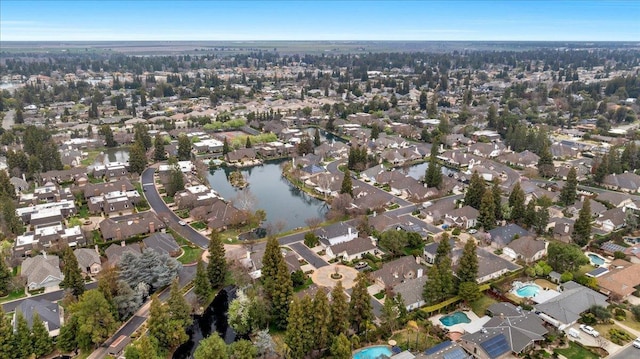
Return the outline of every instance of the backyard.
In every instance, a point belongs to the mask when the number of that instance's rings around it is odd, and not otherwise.
[[[203,252],[201,248],[189,246],[190,245],[184,245],[182,246],[183,254],[177,259],[180,263],[184,264],[188,264],[196,262],[201,256]]]
[[[486,315],[486,311],[488,307],[497,302],[496,300],[486,295],[484,295],[477,300],[471,303],[470,306],[474,313],[479,317]]]
[[[583,347],[579,345],[574,342],[569,342],[568,348],[556,349],[555,348],[554,353],[562,355],[568,359],[599,359],[598,355],[597,355]]]

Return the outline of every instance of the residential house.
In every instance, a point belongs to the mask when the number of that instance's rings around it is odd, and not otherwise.
[[[444,217],[444,223],[450,226],[459,227],[464,229],[468,229],[476,226],[478,215],[479,217],[479,211],[472,207],[468,206],[464,206],[460,208],[452,210],[451,212],[447,212]]]
[[[508,225],[495,228],[487,232],[488,238],[492,245],[498,248],[502,248],[511,242],[514,238],[526,236],[530,234],[528,231],[516,224],[508,224]]]
[[[32,193],[23,193],[20,195],[19,204],[22,206],[32,206],[45,203],[59,202],[65,200],[73,200],[75,199],[73,194],[69,188],[62,188],[51,182],[47,182],[44,186],[36,187]]]
[[[607,203],[614,207],[618,207],[619,208],[627,206],[633,204],[633,199],[627,194],[616,192],[608,191],[604,191],[600,193],[599,192],[596,199],[597,201]]]
[[[37,314],[40,319],[43,323],[48,332],[50,337],[55,337],[59,334],[61,326],[64,324],[64,312],[63,308],[59,306],[57,302],[52,302],[42,299],[26,298],[16,307],[13,316],[13,330],[16,331],[18,323],[17,318],[20,313],[24,319],[25,319],[29,328],[32,328],[35,315]]]
[[[421,359],[467,359],[472,357],[457,343],[447,340],[426,350],[422,353],[417,354],[416,358]]]
[[[590,200],[590,206],[592,217],[597,217],[607,210],[605,206],[597,201]],[[576,202],[572,205],[568,206],[566,210],[571,216],[577,218],[578,214],[585,201],[581,200]]]
[[[62,200],[58,202],[44,203],[15,209],[17,216],[26,224],[36,225],[41,224],[45,224],[63,220],[65,218],[75,215],[77,211],[73,200]]]
[[[613,299],[617,301],[623,301],[637,289],[634,289],[640,285],[640,264],[636,263],[631,263],[621,259],[616,259],[608,267],[609,271],[603,275],[598,277],[597,281],[600,291],[608,295]]]
[[[174,196],[175,202],[179,209],[191,209],[202,206],[212,205],[216,200],[220,198],[217,192],[204,185],[198,185],[194,186],[185,186],[184,191],[177,192]]]
[[[436,224],[441,224],[443,221],[446,214],[454,210],[457,206],[455,197],[447,197],[449,198],[440,199],[436,201],[432,202],[426,202],[422,205],[424,209],[420,212],[425,215],[425,219],[427,223]]]
[[[155,251],[159,254],[166,254],[172,257],[176,257],[180,255],[182,251],[180,247],[172,235],[168,233],[156,232],[147,237],[143,239],[143,241],[145,248],[149,248]]]
[[[541,240],[537,240],[531,236],[523,236],[512,241],[505,247],[503,249],[503,253],[515,260],[519,259],[528,264],[542,259],[547,253],[548,242]]]
[[[579,319],[581,314],[596,304],[607,308],[608,305],[606,296],[593,290],[572,281],[562,283],[562,291],[559,295],[552,298],[545,302],[535,306],[536,311],[542,312],[539,314],[542,319],[558,328],[562,329],[572,325]]]
[[[234,207],[230,202],[226,202],[220,198],[216,198],[211,205],[208,205],[197,207],[190,211],[192,217],[197,218],[206,222],[209,228],[217,230],[225,230],[228,226],[236,224],[243,223],[245,219],[245,213]]]
[[[62,222],[58,221],[39,225],[34,225],[33,231],[28,231],[21,235],[16,237],[14,250],[13,254],[15,258],[23,257],[29,255],[32,250],[41,250],[48,248],[60,249],[65,246],[75,247],[79,245],[84,245],[86,242],[83,232],[79,226],[67,228]]]
[[[25,259],[21,267],[21,276],[27,279],[26,280],[28,290],[34,290],[44,288],[57,288],[63,279],[64,277],[59,267],[59,257],[50,255],[44,254]]]
[[[241,163],[245,161],[251,161],[256,159],[256,153],[255,149],[251,148],[247,148],[243,149],[240,149],[230,152],[226,155],[226,159],[228,163],[233,164]]]
[[[477,279],[478,283],[483,283],[493,279],[495,279],[507,273],[515,271],[522,267],[513,263],[482,248],[478,248],[476,251],[478,259],[478,275]],[[458,264],[456,259],[456,261],[455,268]]]
[[[343,222],[338,223],[334,224],[321,228],[316,231],[317,236],[323,241],[327,242],[329,246],[332,246],[341,243],[347,242],[353,240],[358,237],[358,231],[353,227]]]
[[[425,245],[423,249],[423,257],[424,261],[428,264],[435,264],[435,259],[437,252],[437,247],[439,246],[439,242],[433,242]],[[456,242],[451,238],[449,238],[449,245],[452,249],[452,259],[456,257],[461,253],[460,249],[456,248]]]
[[[110,162],[104,165],[97,165],[93,167],[92,175],[96,178],[104,178],[107,182],[115,180],[126,179],[128,175],[128,163]]]
[[[419,259],[412,256],[405,256],[383,264],[381,269],[374,271],[371,275],[376,283],[383,288],[393,288],[397,285],[405,281],[422,277],[424,274],[424,267],[419,263]]]
[[[87,248],[80,248],[73,251],[77,259],[78,264],[82,272],[89,275],[95,275],[99,273],[102,269],[102,265],[99,253],[95,250]]]
[[[358,237],[354,239],[346,242],[343,242],[327,247],[326,254],[331,258],[339,258],[346,261],[353,261],[362,258],[366,254],[373,254],[377,251],[377,247],[375,246],[370,238]]]
[[[484,143],[480,142],[472,144],[467,147],[467,151],[477,156],[488,158],[494,158],[502,154],[506,150],[505,146],[501,143]]]
[[[595,219],[596,225],[600,226],[604,231],[609,232],[618,230],[622,228],[626,225],[625,220],[625,208],[612,208],[614,209],[607,210],[602,213],[600,217]]]
[[[628,173],[616,174],[612,174],[605,177],[603,181],[604,186],[610,189],[624,191],[622,192],[637,193],[640,189],[640,176],[633,173],[627,172]]]
[[[424,286],[428,278],[425,274],[423,276],[413,279],[406,280],[398,284],[393,287],[393,292],[397,295],[401,295],[405,305],[406,311],[411,311],[419,308],[425,305],[425,301],[423,297],[423,292]]]
[[[13,185],[17,195],[19,195],[24,191],[28,190],[30,187],[28,182],[21,178],[15,176],[10,178],[10,183]]]
[[[99,225],[102,236],[105,241],[117,240],[119,241],[138,235],[142,235],[150,233],[166,228],[165,223],[153,212],[148,211],[117,217],[111,217],[101,221]]]
[[[135,255],[141,255],[142,251],[139,243],[133,243],[128,245],[127,246],[123,240],[120,244],[112,244],[105,250],[105,254],[107,258],[108,262],[111,266],[116,266],[119,262],[122,255],[127,252],[131,252]]]
[[[59,184],[69,182],[74,182],[77,178],[82,176],[86,176],[86,168],[80,167],[76,167],[66,170],[54,170],[42,173],[39,174],[39,183],[53,182]]]

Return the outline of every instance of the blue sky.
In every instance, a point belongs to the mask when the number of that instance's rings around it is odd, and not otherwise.
[[[40,0],[34,1],[0,0],[0,41],[94,41],[117,40],[496,40],[527,41],[640,41],[640,1],[572,1],[552,0],[522,1],[518,0],[502,1],[293,1],[94,1],[87,0],[67,1]]]

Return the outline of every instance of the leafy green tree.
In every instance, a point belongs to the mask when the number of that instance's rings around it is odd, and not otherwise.
[[[177,277],[172,283],[170,289],[170,294],[169,298],[167,302],[170,316],[172,320],[175,320],[179,322],[183,328],[188,327],[192,322],[191,311],[191,307],[187,302],[180,289]]]
[[[16,198],[16,194],[14,185],[10,182],[10,179],[6,171],[0,171],[0,198],[7,198],[13,200],[17,199]]]
[[[487,231],[496,227],[496,223],[495,211],[496,213],[495,204],[491,191],[485,191],[482,199],[477,222],[482,227]]]
[[[257,358],[258,354],[258,348],[249,340],[242,339],[232,343],[227,347],[230,359],[252,359]]]
[[[177,153],[178,159],[179,161],[183,161],[190,160],[191,156],[191,151],[192,145],[190,140],[185,134],[181,134],[178,138],[178,144]]]
[[[12,274],[7,265],[3,257],[0,252],[0,297],[5,296],[11,291],[12,287]]]
[[[464,197],[464,203],[474,208],[479,210],[481,206],[482,199],[485,191],[485,185],[484,181],[477,171],[474,171],[470,180],[469,187],[468,187]]]
[[[589,263],[589,259],[584,254],[581,248],[574,244],[569,244],[558,242],[551,242],[548,247],[548,263],[556,272],[563,273],[567,271],[576,272],[581,266]]]
[[[437,303],[447,298],[453,294],[455,290],[455,280],[452,269],[451,252],[451,246],[448,235],[445,233],[442,237],[437,248],[434,263],[428,272],[428,278],[423,291],[423,298],[429,303]]]
[[[460,259],[457,271],[457,276],[460,282],[476,282],[478,274],[478,260],[476,250],[476,243],[472,240],[467,240],[467,241],[464,247],[462,255]]]
[[[184,180],[184,176],[180,169],[178,165],[174,165],[172,169],[170,170],[168,182],[166,186],[166,192],[167,196],[173,197],[177,192],[184,190],[185,185]]]
[[[158,131],[154,139],[154,160],[157,161],[163,161],[167,159],[166,152],[164,146],[164,140]]]
[[[384,249],[390,252],[391,256],[397,256],[402,254],[404,249],[407,245],[406,232],[398,231],[394,229],[391,229],[384,232],[380,235],[379,246]]]
[[[152,139],[148,132],[147,126],[141,123],[139,123],[134,126],[134,142],[137,142],[141,143],[145,151],[149,150],[151,148],[152,144]]]
[[[115,330],[118,324],[112,315],[110,303],[106,300],[101,292],[97,290],[89,290],[82,294],[77,303],[73,304],[70,309],[71,314],[77,322],[77,330],[76,335],[77,341],[81,349],[88,350],[97,345],[105,341]]]
[[[438,143],[434,142],[431,147],[431,149],[428,166],[425,175],[425,183],[428,187],[432,187],[441,188],[443,181],[441,167],[437,160],[438,150]]]
[[[473,281],[474,282],[461,282],[459,285],[458,294],[466,303],[470,303],[478,299],[481,295],[477,282]]]
[[[330,331],[333,336],[337,336],[341,334],[348,334],[349,324],[349,306],[342,282],[338,281],[337,285],[332,289],[331,296],[332,299],[330,305],[331,319],[331,323],[329,327]]]
[[[304,238],[304,243],[307,247],[312,248],[318,245],[319,243],[319,238],[312,232],[306,232]]]
[[[367,278],[365,273],[361,272],[357,274],[355,285],[352,292],[351,299],[349,303],[349,315],[350,321],[356,333],[360,333],[365,327],[365,323],[373,318],[371,302],[370,301],[370,297],[367,290]]]
[[[339,335],[334,337],[330,352],[331,352],[332,358],[337,359],[350,359],[352,355],[351,347],[351,343],[344,333],[340,333]]]
[[[209,248],[209,262],[207,268],[208,277],[212,288],[219,288],[223,286],[225,282],[228,271],[228,268],[225,256],[225,251],[221,236],[215,229],[210,235]]]
[[[14,353],[18,348],[14,341],[14,335],[13,328],[9,319],[6,315],[1,305],[0,307],[0,359],[11,359],[18,356]]]
[[[583,205],[578,214],[578,217],[574,224],[574,228],[572,234],[571,232],[571,237],[574,243],[578,244],[580,246],[585,246],[589,242],[591,235],[591,222],[592,220],[590,204],[590,200],[587,196],[584,200]]]
[[[129,152],[129,162],[130,172],[140,174],[144,171],[147,165],[147,159],[146,152],[141,142],[136,142],[131,148]]]
[[[314,343],[313,348],[317,350],[324,350],[329,344],[330,330],[329,326],[331,322],[331,311],[328,299],[327,294],[324,290],[320,289],[315,294],[313,302],[313,314],[311,331],[312,337]]]
[[[223,156],[229,154],[227,153],[231,152],[230,145],[229,145],[227,137],[224,137],[223,146],[222,152]]]
[[[313,341],[311,329],[313,324],[312,321],[313,317],[308,314],[307,310],[312,307],[312,302],[308,295],[306,295],[301,299],[294,297],[289,310],[289,315],[287,327],[284,340],[290,351],[292,358],[303,358],[310,353],[313,348]]]
[[[14,336],[14,342],[17,346],[16,350],[17,358],[25,359],[30,357],[34,351],[33,345],[33,341],[31,337],[31,331],[26,320],[20,311],[17,314],[17,321],[16,330]]]
[[[381,324],[380,328],[385,331],[383,332],[387,335],[391,334],[396,328],[398,324],[398,309],[395,302],[393,298],[387,297],[385,300],[382,310],[381,317]]]
[[[85,283],[76,257],[70,247],[65,247],[62,257],[63,265],[62,271],[64,276],[61,286],[66,289],[70,290],[73,296],[77,298],[84,293],[85,287]]]
[[[575,167],[571,167],[571,168],[567,176],[567,180],[565,184],[560,193],[559,202],[565,206],[568,206],[574,204],[577,196],[577,175]]]
[[[53,341],[49,334],[49,333],[44,323],[37,312],[33,315],[32,327],[31,332],[32,330],[33,351],[36,357],[41,357],[45,355],[50,353],[54,348]]]
[[[108,125],[103,125],[100,130],[100,133],[104,136],[105,140],[105,146],[108,147],[115,147],[119,144],[115,141],[113,132],[110,126]]]
[[[57,347],[61,352],[66,353],[73,351],[78,347],[78,342],[76,336],[77,331],[78,333],[78,326],[77,317],[71,316],[60,329],[60,332],[57,338],[57,342],[56,343]]]
[[[173,319],[170,314],[168,305],[163,304],[157,297],[155,294],[152,298],[149,314],[148,325],[149,334],[157,340],[158,345],[158,349],[160,352],[169,351],[177,347],[188,339],[187,335],[181,321]]]
[[[536,207],[535,202],[534,200],[530,200],[527,204],[525,211],[525,214],[522,223],[528,228],[532,228],[534,225],[536,221]]]
[[[343,180],[341,186],[340,194],[348,194],[353,197],[353,189],[351,175],[349,169],[347,168],[344,173]]]
[[[2,209],[2,216],[4,228],[7,232],[16,235],[22,234],[24,230],[24,227],[21,220],[17,216],[14,202],[6,197],[3,201],[0,197],[0,205]]]
[[[511,209],[511,220],[518,222],[524,218],[525,214],[525,194],[521,187],[520,182],[516,182],[511,193],[509,197],[509,206]]]
[[[208,337],[200,342],[194,353],[194,359],[227,359],[229,358],[225,342],[218,334],[219,333],[215,332]]]
[[[209,280],[207,271],[201,258],[197,261],[196,274],[194,281],[194,291],[196,295],[199,305],[205,305],[212,291],[211,284]]]
[[[553,158],[549,146],[545,143],[540,152],[539,156],[539,160],[537,165],[539,173],[543,177],[548,178],[553,176],[554,172]]]
[[[422,90],[420,95],[418,103],[421,111],[423,111],[427,109],[427,103],[428,101],[427,96],[427,92],[424,90]]]

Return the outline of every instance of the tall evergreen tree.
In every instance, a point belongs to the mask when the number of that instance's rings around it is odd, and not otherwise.
[[[313,348],[312,328],[313,324],[312,322],[313,318],[307,311],[312,307],[312,302],[307,294],[301,299],[294,297],[290,307],[287,328],[285,335],[285,341],[288,346],[292,358],[297,359],[301,359],[307,356]]]
[[[320,133],[318,128],[315,128],[314,136],[314,140],[313,142],[315,147],[320,146],[321,142],[321,140]]]
[[[12,285],[12,274],[7,265],[2,255],[0,253],[0,296],[4,296],[8,295],[11,289]]]
[[[483,195],[478,218],[477,223],[487,231],[492,229],[496,227],[495,207],[495,203],[491,191],[485,191],[484,195]]]
[[[495,130],[497,129],[497,120],[498,122],[497,111],[495,105],[491,104],[488,110],[488,111],[487,115],[488,127]]]
[[[215,229],[211,234],[208,248],[209,252],[209,261],[207,269],[208,277],[212,288],[219,288],[223,286],[225,282],[228,270],[225,255],[225,251],[221,236]]]
[[[349,169],[347,168],[344,173],[343,180],[341,186],[340,194],[348,194],[352,196],[353,198],[353,189],[351,175]]]
[[[188,327],[192,322],[191,311],[191,307],[187,302],[180,289],[177,277],[172,283],[170,289],[170,295],[168,301],[167,301],[170,318],[179,322],[183,328]]]
[[[502,220],[503,218],[502,207],[502,190],[501,190],[499,181],[496,177],[492,182],[492,187],[491,191],[494,204],[495,212],[495,216],[496,220]]]
[[[469,187],[468,187],[464,197],[464,203],[474,208],[479,210],[481,205],[482,200],[485,190],[485,184],[483,178],[479,175],[477,171],[474,171],[470,180]]]
[[[425,173],[425,183],[428,187],[432,187],[441,188],[443,180],[441,169],[437,159],[438,151],[438,143],[435,141],[432,145],[427,169]]]
[[[61,282],[61,286],[68,290],[70,290],[73,296],[77,298],[84,293],[85,287],[85,283],[80,269],[76,257],[70,247],[66,247],[63,252],[62,258],[63,262],[63,266],[62,270],[64,277],[63,281]]]
[[[252,143],[250,137],[251,136],[247,136],[246,139],[245,148],[252,148]]]
[[[554,172],[553,158],[550,150],[548,145],[544,144],[540,152],[539,156],[539,160],[537,165],[539,173],[542,177],[548,178],[553,176]]]
[[[57,348],[62,352],[67,353],[71,352],[78,348],[78,342],[76,336],[78,329],[77,317],[71,316],[64,324],[60,329],[60,332],[57,338],[56,343]]]
[[[334,337],[333,342],[331,346],[331,350],[330,350],[332,358],[337,359],[352,359],[351,343],[345,334],[342,333]]]
[[[129,152],[129,162],[130,172],[140,174],[144,171],[147,165],[147,159],[146,152],[141,142],[137,141],[131,148]]]
[[[15,337],[14,343],[17,347],[15,351],[16,358],[25,359],[30,357],[33,353],[33,342],[31,336],[31,331],[26,320],[21,312],[17,312],[17,322],[15,334],[14,339]]]
[[[224,340],[219,336],[217,332],[213,332],[210,336],[201,341],[194,353],[194,359],[227,359],[229,358]]]
[[[326,348],[329,344],[328,340],[330,336],[329,327],[331,320],[331,312],[328,299],[327,294],[324,290],[320,289],[315,294],[313,302],[313,313],[311,334],[314,343],[313,348],[320,351]]]
[[[436,92],[435,91],[429,102],[427,106],[427,113],[430,118],[435,118],[438,114],[438,97]]]
[[[224,137],[222,153],[223,155],[227,155],[231,150],[228,141],[227,137],[226,136]]]
[[[166,160],[166,152],[164,146],[164,139],[160,135],[158,131],[154,139],[154,160],[157,161],[162,161]]]
[[[32,321],[32,332],[33,352],[36,357],[41,357],[47,354],[51,353],[54,347],[52,338],[49,335],[49,333],[44,323],[37,312],[35,312]]]
[[[177,152],[178,160],[182,161],[189,160],[190,160],[191,156],[191,152],[192,146],[190,139],[183,132],[178,138],[178,145]]]
[[[331,320],[330,330],[332,335],[335,337],[341,334],[348,334],[349,324],[349,306],[342,282],[338,281],[337,285],[332,289],[331,296],[332,299],[330,304]]]
[[[377,124],[373,124],[372,126],[371,133],[371,139],[378,139],[379,137],[380,132],[380,128]]]
[[[527,204],[522,222],[527,228],[532,228],[534,225],[536,221],[536,207],[535,200],[531,199]]]
[[[373,318],[372,308],[369,295],[367,289],[368,284],[366,274],[360,271],[357,276],[355,285],[352,292],[351,299],[349,303],[349,313],[350,321],[356,333],[360,333],[362,329],[366,327],[366,323]]]
[[[419,105],[420,110],[423,111],[427,109],[428,98],[427,97],[427,92],[424,90],[422,90],[420,94],[418,103]]]
[[[262,262],[263,264],[261,272],[261,277],[265,283],[265,289],[269,290],[270,283],[276,275],[278,266],[280,262],[284,261],[278,240],[273,236],[268,236]]]
[[[574,204],[577,196],[577,175],[575,167],[571,167],[567,176],[567,180],[566,180],[565,184],[560,193],[559,202],[563,204],[564,206],[568,206]]]
[[[476,282],[478,273],[478,262],[476,250],[476,245],[474,240],[468,240],[464,247],[462,255],[460,260],[457,271],[457,276],[460,282]]]
[[[108,147],[115,147],[119,144],[115,141],[113,132],[110,126],[104,124],[101,128],[100,133],[104,136],[105,140],[105,146]]]
[[[148,326],[149,335],[156,339],[158,344],[158,348],[160,352],[169,351],[176,348],[188,339],[187,335],[179,320],[172,319],[169,310],[168,305],[163,304],[155,294],[152,299],[149,313]]]
[[[590,204],[590,200],[587,196],[584,200],[583,205],[578,214],[578,218],[575,222],[573,231],[571,235],[572,241],[582,247],[586,245],[589,241],[591,236],[591,222],[592,220]]]
[[[71,306],[70,311],[72,316],[71,320],[77,323],[76,339],[80,348],[84,350],[89,350],[96,345],[105,341],[117,328],[117,322],[114,318],[110,303],[106,300],[101,292],[97,290],[89,290],[82,294],[77,302]]]
[[[205,305],[208,299],[212,289],[211,286],[211,282],[209,281],[208,274],[202,259],[198,259],[196,270],[196,275],[194,281],[194,291],[196,295],[199,305]]]
[[[17,356],[15,352],[20,348],[14,343],[14,335],[13,328],[10,321],[5,314],[2,306],[0,306],[0,359],[12,359]]]
[[[151,137],[148,132],[146,125],[139,123],[134,126],[134,142],[139,142],[143,147],[145,151],[149,150],[152,145],[152,141]]]
[[[423,298],[429,303],[437,303],[447,298],[453,294],[455,290],[455,280],[452,269],[451,250],[451,246],[448,235],[445,233],[442,237],[437,248],[434,263],[428,272],[428,278],[423,291]]]
[[[511,209],[511,220],[518,222],[524,218],[525,212],[525,194],[521,187],[520,182],[516,182],[509,197],[509,205]]]
[[[293,296],[293,286],[290,272],[283,257],[282,259],[278,264],[276,274],[270,287],[269,296],[271,300],[272,309],[272,313],[271,313],[277,327],[282,328],[286,327],[290,303]]]

